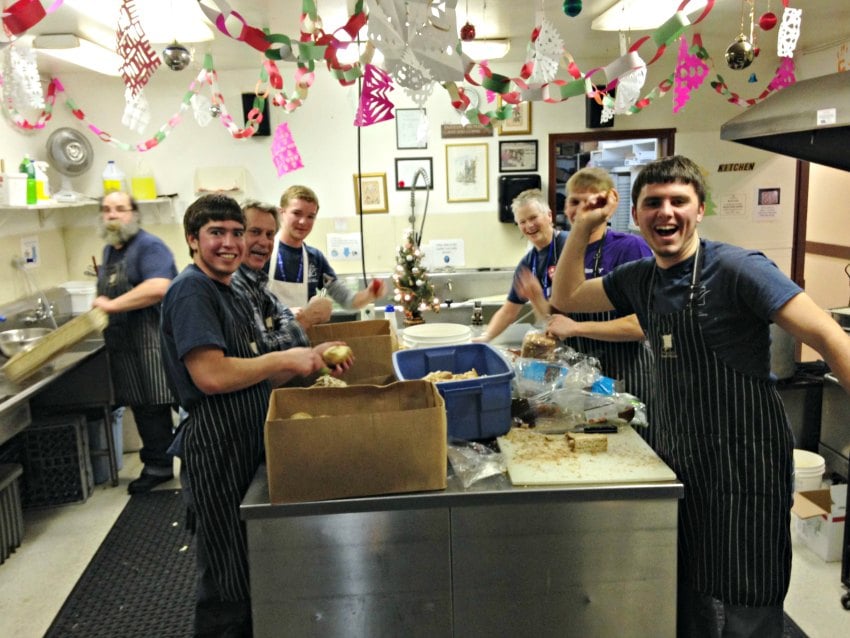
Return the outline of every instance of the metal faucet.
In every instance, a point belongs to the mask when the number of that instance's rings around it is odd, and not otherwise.
[[[25,324],[29,325],[37,323],[46,319],[50,319],[55,329],[56,325],[54,315],[54,305],[47,302],[44,296],[39,296],[36,307],[30,312],[23,316],[22,320]]]
[[[482,302],[479,300],[474,301],[473,312],[471,320],[471,326],[483,326],[484,323],[483,318],[483,313]]]

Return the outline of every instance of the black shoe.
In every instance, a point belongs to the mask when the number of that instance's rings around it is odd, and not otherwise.
[[[130,482],[128,486],[128,494],[137,494],[149,492],[158,485],[173,479],[173,474],[165,475],[156,475],[143,473],[139,478]]]

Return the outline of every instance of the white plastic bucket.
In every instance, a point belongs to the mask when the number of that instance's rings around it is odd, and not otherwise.
[[[794,461],[794,472],[795,492],[816,490],[821,488],[823,477],[825,470],[825,459],[821,456],[817,454],[806,450],[794,449],[793,453]]]
[[[96,285],[94,282],[82,281],[70,281],[60,284],[60,287],[65,289],[69,294],[71,298],[71,312],[76,315],[84,313],[90,310],[96,294]]]
[[[471,334],[471,327],[460,324],[446,323],[426,323],[404,328],[402,336],[404,345],[409,348],[462,345],[470,342]]]

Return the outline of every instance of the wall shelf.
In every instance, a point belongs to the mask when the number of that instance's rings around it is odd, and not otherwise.
[[[61,210],[79,208],[97,208],[100,199],[87,198],[82,200],[71,202],[59,202],[51,200],[37,204],[31,205],[18,206],[0,205],[0,214],[30,213],[34,211],[38,214],[39,227],[43,226],[45,221],[56,211]],[[173,198],[162,196],[151,200],[137,200],[136,203],[141,207],[166,203],[172,206]]]

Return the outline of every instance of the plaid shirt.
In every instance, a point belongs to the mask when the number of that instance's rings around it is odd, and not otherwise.
[[[294,347],[309,347],[310,343],[302,327],[296,320],[290,309],[282,304],[278,299],[267,287],[268,276],[266,272],[253,270],[243,264],[232,277],[231,283],[232,289],[249,301],[253,312],[255,322],[262,341],[261,346],[264,352],[284,350]]]

